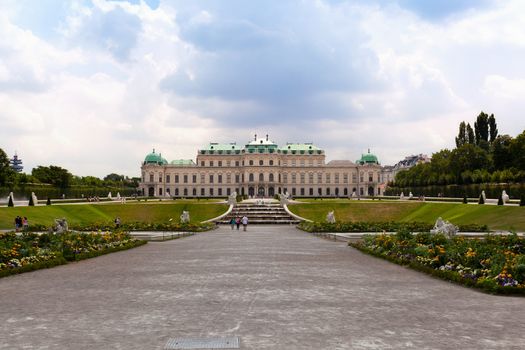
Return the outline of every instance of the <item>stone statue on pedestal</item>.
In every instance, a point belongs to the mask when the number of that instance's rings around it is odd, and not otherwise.
[[[180,217],[181,224],[182,223],[188,223],[190,222],[190,218],[189,211],[183,211]]]
[[[449,222],[444,220],[440,217],[438,217],[435,224],[433,229],[429,232],[432,234],[437,234],[441,233],[450,238],[454,236],[455,236],[458,231],[458,227]]]
[[[335,218],[334,211],[330,211],[330,213],[329,211],[326,217],[326,221],[331,224],[335,223],[336,222]]]

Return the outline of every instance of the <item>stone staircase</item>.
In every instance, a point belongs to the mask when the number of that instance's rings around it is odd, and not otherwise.
[[[218,222],[221,224],[229,224],[232,217],[232,218],[247,216],[250,224],[298,224],[300,221],[287,214],[283,207],[278,204],[238,203],[233,209],[231,213]]]

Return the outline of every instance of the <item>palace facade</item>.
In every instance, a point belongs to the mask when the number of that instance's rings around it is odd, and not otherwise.
[[[256,134],[254,139],[243,146],[232,143],[227,144],[211,143],[206,147],[198,151],[196,161],[184,159],[169,162],[154,150],[146,156],[141,166],[140,192],[145,196],[168,197],[226,197],[235,191],[239,194],[255,197],[272,197],[276,194],[289,192],[293,197],[325,197],[374,196],[381,195],[381,167],[376,156],[368,152],[355,162],[347,160],[332,160],[325,164],[325,151],[310,143],[288,143],[281,147],[267,138],[257,138]]]

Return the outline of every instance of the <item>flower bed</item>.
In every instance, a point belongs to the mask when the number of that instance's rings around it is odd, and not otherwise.
[[[184,232],[201,232],[213,229],[216,226],[212,223],[184,223],[176,222],[158,223],[136,222],[129,222],[129,223],[120,224],[119,231],[161,231]],[[94,222],[96,223],[82,224],[70,224],[69,229],[80,231],[116,231],[115,224],[112,222]],[[48,226],[37,224],[31,224],[26,232],[45,232],[49,230]]]
[[[420,233],[415,235],[407,231],[400,231],[394,235],[365,236],[362,242],[348,244],[362,251],[430,274],[435,276],[471,287],[475,287],[490,293],[501,294],[520,294],[525,295],[525,239],[519,237],[515,234],[505,236],[488,234],[482,239],[470,239],[458,236],[450,238],[440,234]]]
[[[403,230],[407,230],[411,232],[428,232],[434,225],[422,222],[337,222],[333,224],[322,222],[301,222],[297,227],[308,232],[384,232],[397,232]],[[459,225],[459,230],[463,232],[488,232],[488,227],[484,225],[469,224],[471,225]]]
[[[24,233],[20,235],[12,233],[0,233],[0,277],[33,270],[50,267],[100,255],[120,250],[128,249],[146,243],[130,237],[126,232],[109,232],[75,233],[69,232],[61,234],[47,233],[39,235],[32,233]]]

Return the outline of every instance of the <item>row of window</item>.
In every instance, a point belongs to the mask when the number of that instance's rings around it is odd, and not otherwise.
[[[242,166],[248,165],[253,166],[257,164],[260,166],[266,166],[264,165],[272,166],[276,165],[280,166],[281,162],[280,160],[275,164],[274,160],[270,159],[265,162],[264,160],[260,160],[256,163],[253,159],[246,162],[244,161],[232,161],[228,160],[224,162],[220,160],[216,162],[213,160],[205,161],[201,159],[200,164],[203,168],[205,166],[214,167],[215,165],[219,167],[225,166],[228,167],[233,166],[239,167],[242,163]],[[306,166],[306,161],[302,158],[298,163],[296,159],[292,159],[290,162],[290,166],[295,166],[299,165],[302,166]],[[314,163],[313,159],[308,160],[308,166],[314,166],[315,163],[318,166],[322,166],[324,161],[318,160]],[[288,166],[288,161],[283,159],[282,166]]]
[[[176,188],[172,192],[168,187],[166,190],[166,194],[163,194],[163,188],[158,188],[159,196],[167,195],[172,196],[198,196],[198,192],[200,196],[218,196],[229,195],[233,192],[231,188],[218,188],[216,193],[214,188],[209,188],[207,192],[205,188],[200,188],[200,192],[196,187],[191,189],[185,188],[181,189]],[[298,188],[292,187],[291,192],[292,196],[315,196],[313,195],[322,196],[341,196],[339,195],[347,196],[355,194],[357,195],[357,189],[353,188],[350,194],[348,188],[335,188],[332,193],[332,189],[328,187],[323,190],[322,188],[317,188],[317,193],[314,194],[314,188]],[[373,187],[370,187],[366,193],[368,195],[375,195]],[[245,191],[244,187],[239,189],[235,189],[239,194],[244,195]],[[248,190],[248,194],[253,195],[256,191],[251,186]],[[359,195],[365,195],[365,189],[361,187],[359,190]],[[149,196],[154,196],[153,188],[150,188]],[[288,188],[283,188],[284,193],[288,192]],[[268,191],[274,193],[274,188],[272,188]],[[380,195],[380,190],[377,188],[377,195]],[[264,195],[268,195],[264,189]]]
[[[313,184],[314,182],[314,173],[299,173],[299,179],[300,183],[306,183],[306,175],[308,175],[308,183]],[[186,174],[182,175],[182,178],[177,174],[173,177],[174,183],[189,183],[190,176]],[[215,183],[215,179],[217,179],[217,183],[223,183],[223,174],[209,174],[209,183]],[[259,173],[258,178],[259,182],[269,181],[270,182],[274,182],[275,178],[273,173],[269,173],[266,181],[264,173]],[[327,172],[324,176],[324,183],[332,183],[332,174]],[[235,174],[235,183],[244,182],[244,174]],[[335,173],[333,177],[333,183],[337,184],[341,182],[341,178],[339,173]],[[288,173],[282,173],[282,183],[289,183]],[[297,173],[291,173],[290,180],[291,183],[297,183]],[[368,172],[368,182],[374,182],[374,172]],[[317,173],[317,183],[323,183],[323,173]],[[344,173],[342,179],[343,183],[349,183],[349,174]],[[231,183],[232,179],[232,173],[226,173],[226,183]],[[248,178],[248,182],[255,182],[255,174],[249,173]],[[365,182],[365,173],[361,171],[359,182]],[[193,174],[191,177],[191,183],[197,183],[197,175]],[[200,183],[205,183],[205,174],[200,174]],[[357,183],[357,175],[352,173],[352,182]],[[171,183],[171,175],[167,174],[166,177],[166,183]],[[150,173],[149,178],[149,182],[154,182],[154,174]],[[159,174],[158,182],[163,182],[162,174]],[[281,174],[278,174],[278,182],[281,182]],[[380,174],[377,174],[377,182],[380,182]]]

